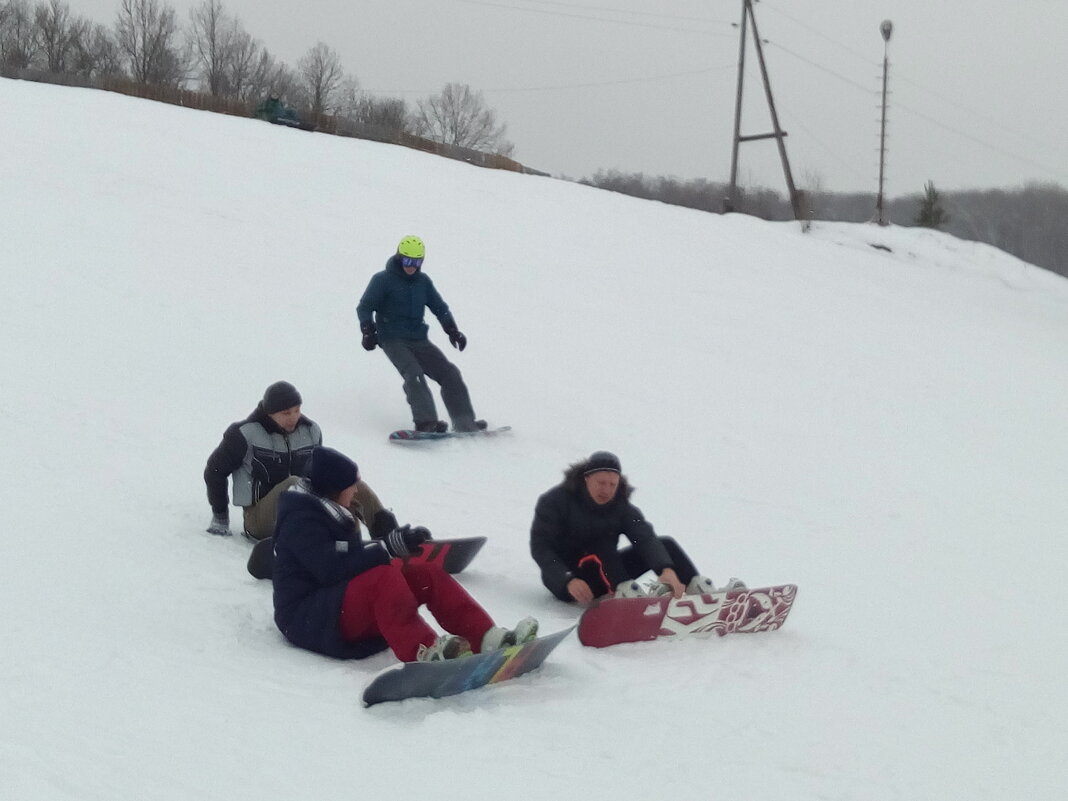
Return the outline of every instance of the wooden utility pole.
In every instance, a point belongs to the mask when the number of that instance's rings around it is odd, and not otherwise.
[[[795,219],[799,221],[803,219],[800,196],[794,184],[785,146],[784,139],[787,134],[780,126],[770,85],[765,59],[752,5],[753,0],[743,0],[742,11],[737,88],[729,195],[725,207],[725,211],[734,211],[736,203],[739,147],[741,142],[775,138],[783,168],[791,204]],[[773,128],[771,133],[742,136],[741,131],[741,122],[747,30],[750,24],[752,28],[752,33]]]

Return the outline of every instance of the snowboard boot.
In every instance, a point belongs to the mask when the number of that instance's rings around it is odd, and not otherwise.
[[[647,592],[636,580],[627,580],[629,581],[620,582],[616,587],[614,595],[615,598],[632,598],[649,597]]]
[[[458,422],[454,421],[453,428],[454,431],[464,433],[472,433],[480,431],[485,431],[487,428],[486,420],[466,420]]]
[[[652,597],[657,597],[673,595],[673,590],[671,586],[658,580],[653,580],[648,583],[645,589],[646,595]]]
[[[688,583],[686,590],[686,595],[701,595],[714,593],[716,589],[711,579],[705,576],[697,575]]]
[[[480,653],[496,650],[526,643],[536,638],[538,629],[538,621],[532,617],[527,617],[518,622],[514,629],[507,629],[497,626],[492,626],[483,636]]]
[[[446,433],[448,429],[448,424],[444,421],[436,420],[434,421],[429,421],[415,422],[414,426],[414,430],[418,432],[431,433]]]
[[[443,635],[438,637],[433,645],[429,646],[422,644],[417,649],[416,662],[433,662],[466,657],[472,654],[470,643],[465,638],[455,635]]]

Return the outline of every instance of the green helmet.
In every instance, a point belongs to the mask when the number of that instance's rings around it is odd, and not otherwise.
[[[422,259],[425,255],[425,247],[423,242],[419,237],[412,235],[403,237],[397,248],[397,253],[402,256],[406,256],[411,258]]]

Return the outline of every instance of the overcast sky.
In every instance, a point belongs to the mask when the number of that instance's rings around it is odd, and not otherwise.
[[[363,89],[416,102],[452,82],[466,83],[482,93],[507,127],[518,161],[553,174],[579,178],[603,169],[725,181],[729,177],[742,0],[292,0],[226,0],[225,7],[278,58],[292,65],[320,39],[335,49]],[[795,182],[801,187],[875,192],[878,186],[880,91],[884,42],[878,30],[883,19],[891,19],[886,191],[891,196],[921,191],[928,179],[941,189],[1011,187],[1038,180],[1068,186],[1068,108],[1062,96],[1068,57],[1062,35],[1068,28],[1068,0],[847,0],[760,0],[755,10]],[[741,146],[740,177],[745,183],[784,189],[783,171],[773,140]],[[743,135],[772,131],[750,43],[744,98]],[[102,22],[112,22],[119,0],[69,0],[72,10]],[[198,0],[171,0],[183,23]]]

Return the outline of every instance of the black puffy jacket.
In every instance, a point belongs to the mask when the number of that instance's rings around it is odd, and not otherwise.
[[[568,470],[562,483],[540,496],[537,502],[530,534],[530,548],[532,556],[541,569],[543,584],[558,597],[567,597],[566,586],[579,567],[579,561],[586,555],[596,556],[613,588],[628,577],[619,555],[618,539],[621,534],[627,537],[651,569],[658,573],[673,564],[652,526],[629,500],[632,490],[625,477],[621,476],[619,488],[614,499],[607,504],[598,505],[590,496],[584,483],[584,463],[573,466]],[[595,594],[602,594],[597,587],[593,587]]]

